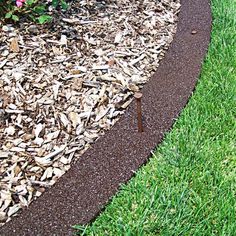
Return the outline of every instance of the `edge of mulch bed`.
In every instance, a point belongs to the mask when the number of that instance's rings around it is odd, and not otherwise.
[[[171,46],[165,56],[155,74],[143,89],[142,107],[143,111],[144,128],[145,132],[141,133],[137,133],[136,105],[134,100],[119,121],[102,137],[97,141],[92,146],[52,188],[47,191],[38,199],[31,204],[28,209],[24,210],[19,216],[15,217],[0,229],[0,235],[19,236],[27,235],[31,236],[36,235],[72,235],[73,233],[71,226],[77,224],[86,224],[96,217],[108,201],[117,191],[121,183],[127,182],[134,174],[137,169],[142,165],[147,162],[151,152],[162,140],[165,134],[172,126],[174,122],[186,104],[194,88],[200,73],[201,66],[210,40],[211,22],[211,13],[209,0],[182,0],[177,32]]]

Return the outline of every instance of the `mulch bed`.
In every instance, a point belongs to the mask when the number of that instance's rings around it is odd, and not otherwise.
[[[0,29],[0,135],[1,142],[0,151],[0,226],[8,221],[22,209],[28,207],[31,202],[43,194],[47,188],[51,187],[92,144],[109,129],[114,125],[133,99],[133,94],[141,89],[155,71],[169,46],[175,33],[180,5],[179,1],[167,0],[158,3],[154,0],[136,1],[130,2],[129,0],[107,1],[89,0],[91,1],[73,1],[68,12],[58,11],[54,12],[55,17],[52,23],[40,26],[23,20],[17,25],[3,25]]]
[[[177,32],[174,40],[168,52],[158,68],[156,73],[142,90],[143,96],[142,100],[144,133],[137,133],[136,105],[133,101],[118,122],[102,137],[94,143],[72,167],[52,188],[47,191],[36,201],[31,204],[28,209],[23,211],[20,215],[2,227],[0,231],[0,235],[72,235],[72,230],[71,225],[88,223],[97,215],[109,200],[117,191],[121,183],[124,183],[130,179],[138,168],[148,160],[150,153],[163,138],[166,131],[170,129],[180,112],[186,104],[195,86],[200,70],[203,59],[207,49],[210,38],[211,22],[211,18],[209,1],[203,0],[182,0]]]

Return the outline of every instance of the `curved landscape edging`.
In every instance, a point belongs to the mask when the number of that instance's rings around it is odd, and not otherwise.
[[[174,122],[187,102],[194,88],[200,73],[201,65],[207,50],[210,39],[211,23],[211,13],[209,0],[181,0],[181,11],[179,17],[177,32],[171,46],[162,61],[155,74],[143,89],[142,107],[143,111],[144,127],[144,133],[137,133],[136,105],[134,100],[119,121],[102,137],[92,145],[92,146],[52,188],[45,192],[45,194],[32,204],[18,216],[14,218],[0,229],[0,235],[12,236],[35,235],[72,235],[73,233],[71,226],[77,224],[86,224],[96,217],[108,201],[117,191],[121,183],[127,182],[133,175],[136,170],[142,165],[147,162],[151,152],[162,140],[165,134],[172,126]]]

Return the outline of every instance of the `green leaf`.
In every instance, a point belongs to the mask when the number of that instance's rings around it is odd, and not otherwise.
[[[19,21],[19,17],[17,15],[13,15],[11,16],[12,20],[17,21]]]
[[[37,5],[39,6],[35,6],[33,9],[33,11],[37,13],[38,14],[43,14],[45,12],[46,8],[44,5]]]
[[[5,18],[9,19],[10,18],[12,17],[12,12],[8,12],[7,14],[6,12]]]
[[[27,0],[26,3],[26,4],[30,6],[34,4],[36,1],[37,0]]]
[[[65,10],[69,9],[68,8],[68,4],[63,0],[61,0],[61,7]]]
[[[41,15],[41,16],[37,18],[39,23],[42,24],[49,22],[52,20],[52,17],[48,15]]]
[[[59,0],[52,0],[52,5],[55,9],[58,5]]]

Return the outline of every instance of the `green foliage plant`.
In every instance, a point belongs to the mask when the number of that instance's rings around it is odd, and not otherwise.
[[[68,9],[68,5],[65,0],[53,0],[49,2],[44,1],[40,0],[0,0],[0,20],[3,22],[13,21],[14,22],[20,21],[21,18],[27,18],[31,20],[40,24],[42,24],[50,22],[53,18],[52,14],[50,13],[49,15],[49,7],[51,7],[55,9],[61,9],[66,10]]]

